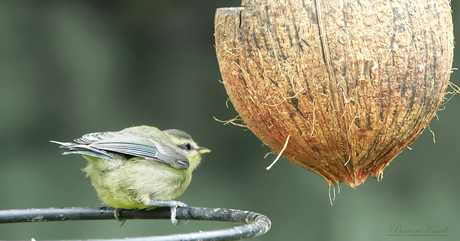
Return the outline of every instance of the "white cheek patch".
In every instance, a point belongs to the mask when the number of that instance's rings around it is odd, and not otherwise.
[[[159,153],[164,154],[165,154],[165,152],[159,143],[151,139],[147,139],[150,141],[154,144],[156,148],[159,152]]]

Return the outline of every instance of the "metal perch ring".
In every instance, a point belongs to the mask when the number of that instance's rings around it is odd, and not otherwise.
[[[246,225],[231,228],[212,231],[201,232],[160,236],[139,237],[118,239],[97,239],[92,241],[129,241],[134,240],[138,241],[142,240],[151,241],[202,240],[235,240],[259,236],[266,233],[271,228],[271,223],[268,217],[258,213],[233,209],[217,208],[190,207],[186,208],[177,208],[177,219],[188,220],[197,220],[220,221],[237,223],[241,223]],[[38,222],[53,221],[88,220],[115,219],[114,213],[116,209],[108,207],[93,208],[87,207],[72,207],[68,208],[29,209],[17,210],[0,210],[0,223]],[[149,211],[143,210],[122,210],[119,214],[119,218],[124,219],[170,219],[170,208],[157,208]]]

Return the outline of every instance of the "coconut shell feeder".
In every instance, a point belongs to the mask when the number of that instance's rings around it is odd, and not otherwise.
[[[223,83],[234,107],[249,129],[266,145],[292,162],[324,177],[331,186],[344,182],[353,187],[362,184],[368,176],[378,177],[392,160],[418,137],[428,125],[443,101],[451,74],[453,57],[453,29],[450,4],[449,0],[430,0],[426,1],[404,0],[387,1],[323,0],[242,0],[242,7],[217,9],[215,20],[215,46]]]

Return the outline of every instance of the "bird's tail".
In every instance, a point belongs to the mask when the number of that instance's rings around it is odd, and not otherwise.
[[[51,141],[49,142],[54,143],[60,145],[60,148],[64,148],[68,149],[61,154],[63,155],[76,154],[90,156],[98,158],[107,159],[113,159],[114,157],[107,152],[106,151],[97,149],[90,146],[89,145],[72,143],[68,142],[63,142]]]

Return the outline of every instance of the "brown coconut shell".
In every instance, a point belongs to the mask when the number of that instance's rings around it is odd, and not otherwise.
[[[218,8],[215,20],[216,51],[223,82],[232,103],[241,117],[254,134],[274,151],[280,153],[289,137],[283,156],[293,162],[324,177],[330,185],[344,182],[351,186],[357,186],[363,183],[369,174],[376,178],[392,160],[421,134],[437,111],[444,97],[449,80],[453,58],[453,28],[449,0],[438,0],[350,1],[344,0],[243,0],[241,8]]]

